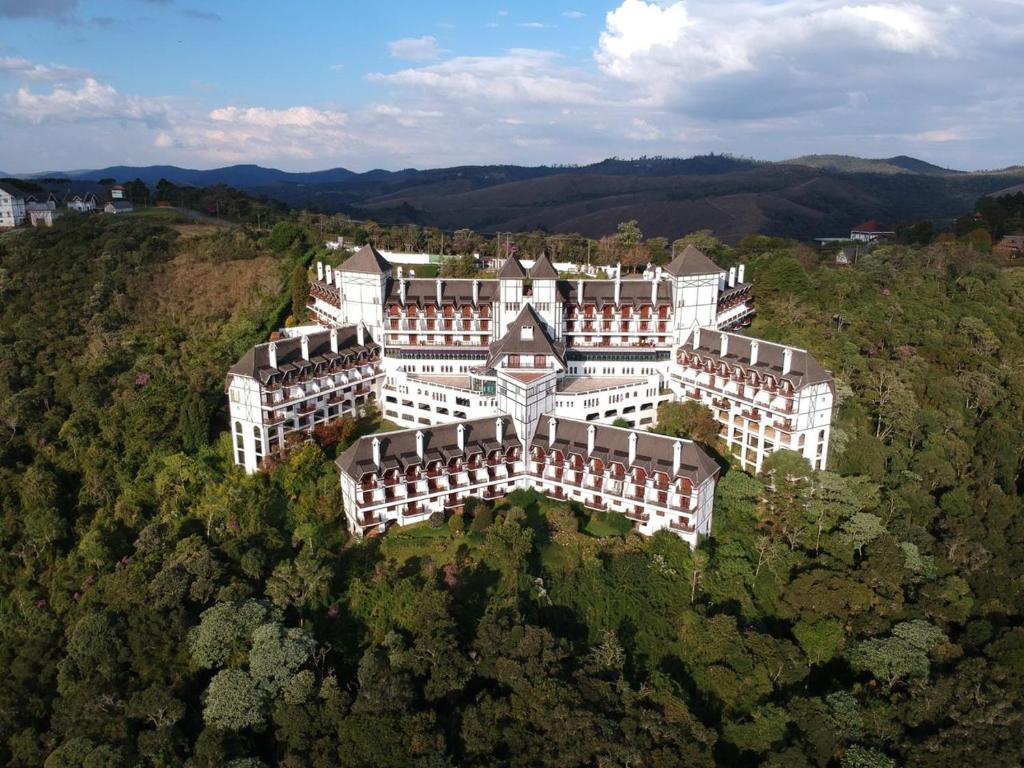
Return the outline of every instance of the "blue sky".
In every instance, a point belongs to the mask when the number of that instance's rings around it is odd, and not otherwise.
[[[161,162],[204,168],[245,161],[300,171],[342,165],[357,170],[478,163],[586,163],[610,156],[685,155],[714,151],[778,160],[804,153],[909,154],[957,168],[988,168],[1023,162],[1024,84],[1018,74],[1024,61],[1024,0],[965,0],[961,3],[891,0],[618,0],[614,2],[458,2],[292,3],[129,0],[102,3],[85,0],[0,0],[0,169],[11,173]]]

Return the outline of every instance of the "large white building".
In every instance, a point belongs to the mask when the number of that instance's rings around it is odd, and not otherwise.
[[[23,225],[27,219],[25,196],[20,190],[8,184],[0,183],[0,228],[11,228]]]
[[[692,543],[709,530],[717,465],[694,443],[613,426],[652,427],[661,401],[690,399],[708,406],[721,426],[721,435],[746,471],[758,472],[767,454],[784,447],[798,451],[816,468],[825,468],[835,390],[830,376],[806,351],[730,332],[749,323],[754,310],[742,266],[723,271],[695,247],[688,247],[666,267],[648,270],[648,279],[562,280],[545,255],[527,271],[512,257],[493,279],[424,279],[405,274],[368,245],[335,268],[318,264],[309,307],[320,326],[348,336],[364,329],[367,337],[352,344],[367,354],[366,401],[377,401],[385,417],[407,430],[361,439],[338,460],[349,525],[356,532],[419,520],[472,494],[499,495],[514,487],[536,486],[552,495],[627,514],[644,533],[667,527]],[[270,360],[263,344],[232,369],[228,382],[239,463],[252,472],[288,433],[314,428],[296,411],[284,411],[275,426],[257,419],[281,374],[281,358]],[[315,366],[322,347],[290,340],[288,365]],[[357,409],[360,403],[348,401],[335,415]]]

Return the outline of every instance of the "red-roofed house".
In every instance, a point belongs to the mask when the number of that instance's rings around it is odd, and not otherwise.
[[[865,242],[873,242],[886,239],[895,238],[896,234],[895,231],[888,230],[878,222],[872,219],[865,222],[851,229],[850,239]]]

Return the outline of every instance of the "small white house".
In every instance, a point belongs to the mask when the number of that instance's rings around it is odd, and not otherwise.
[[[121,200],[125,198],[125,188],[120,185],[116,185],[110,188],[110,193],[112,200]]]
[[[57,209],[56,200],[52,194],[45,199],[41,201],[32,196],[27,199],[25,205],[30,224],[34,227],[42,226],[51,227],[55,219],[60,215]]]
[[[91,192],[83,195],[75,195],[67,199],[66,204],[68,209],[78,212],[91,212],[96,210],[97,204],[95,196]]]
[[[8,184],[0,183],[0,228],[11,228],[19,226],[25,223],[27,217],[24,194],[16,188]]]

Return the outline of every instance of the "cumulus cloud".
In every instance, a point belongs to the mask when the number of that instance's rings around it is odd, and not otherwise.
[[[78,83],[70,85],[56,84],[47,92],[37,92],[25,87],[19,88],[14,95],[6,100],[3,108],[11,116],[32,122],[54,121],[67,122],[95,120],[131,120],[154,124],[165,119],[169,111],[168,105],[160,100],[121,94],[115,88],[92,77],[86,77]]]
[[[387,44],[392,57],[413,61],[430,61],[436,59],[439,54],[436,37],[429,35],[416,38],[405,38],[393,41]]]
[[[462,102],[478,98],[482,103],[515,102],[526,104],[592,104],[601,100],[600,89],[584,74],[572,71],[562,66],[557,55],[551,52],[529,49],[514,49],[503,55],[474,57],[459,56],[436,64],[386,74],[377,72],[368,76],[371,81],[427,91]]]

